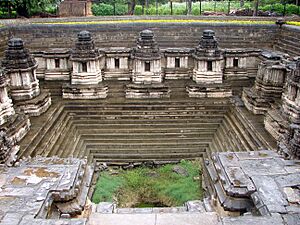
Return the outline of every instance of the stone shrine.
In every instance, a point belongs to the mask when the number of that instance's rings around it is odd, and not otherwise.
[[[282,96],[282,115],[285,120],[289,122],[289,127],[284,130],[284,134],[279,139],[279,152],[285,156],[289,158],[293,158],[300,159],[300,60],[298,59],[291,70],[291,71],[288,75],[286,84],[285,85],[285,90]]]
[[[45,90],[45,91],[41,93],[39,85],[39,81],[36,76],[36,70],[38,66],[35,60],[30,54],[28,50],[24,46],[22,39],[17,38],[13,38],[8,41],[8,48],[5,53],[5,56],[2,62],[2,65],[4,68],[9,80],[9,85],[11,93],[12,98],[14,102],[21,110],[27,114],[31,115],[38,116],[45,112],[51,104],[51,100],[50,93]]]
[[[280,99],[283,91],[283,87],[285,83],[286,76],[287,70],[285,65],[281,63],[281,57],[267,52],[263,52],[262,55],[266,60],[264,60],[259,64],[258,69],[257,75],[255,81],[255,85],[251,88],[246,88],[244,89],[242,97],[247,108],[249,110],[256,114],[264,114],[276,100]]]
[[[223,82],[224,54],[225,53],[218,48],[218,43],[215,37],[215,32],[211,30],[204,30],[201,39],[192,56],[194,60],[193,77],[192,75],[193,81],[197,84],[192,84],[187,87],[188,92],[190,97],[230,97],[232,94],[229,86],[222,84]],[[235,60],[239,60],[238,58]]]
[[[81,98],[90,99],[105,98],[107,94],[107,87],[102,85],[102,77],[100,61],[102,56],[98,49],[95,48],[94,42],[89,31],[81,31],[78,35],[78,39],[75,46],[71,53],[70,60],[72,62],[71,83],[70,85],[65,85],[63,89],[63,97],[77,99]]]
[[[221,51],[218,47],[218,43],[215,37],[215,32],[211,30],[204,30],[200,41],[198,47],[196,47],[195,52],[193,56],[195,60],[195,65],[193,73],[193,79],[197,84],[201,83],[202,84],[221,84],[223,80],[223,74],[222,70],[224,66],[224,59],[223,55]]]
[[[133,48],[131,52],[132,68],[132,80],[133,84],[127,84],[126,97],[129,98],[153,98],[168,97],[170,93],[168,88],[163,83],[163,75],[161,62],[162,54],[154,37],[153,31],[149,30],[142,30],[137,40],[137,47]]]
[[[62,17],[87,16],[92,16],[92,12],[91,9],[92,5],[92,1],[90,0],[65,0],[61,2],[59,6],[59,16]]]

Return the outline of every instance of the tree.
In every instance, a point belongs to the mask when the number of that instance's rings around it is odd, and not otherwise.
[[[258,14],[259,0],[255,0],[254,3],[254,11],[253,16],[257,16]]]
[[[244,0],[240,0],[240,7],[243,7],[244,5]]]
[[[11,1],[11,3],[15,9],[18,15],[21,16],[28,17],[32,15],[32,14],[36,12],[40,12],[44,11],[47,6],[53,5],[57,5],[60,1],[61,0],[13,0],[15,1]]]
[[[127,14],[132,15],[134,14],[134,13],[136,2],[136,0],[131,0],[130,3],[129,13]]]
[[[187,0],[187,14],[190,15],[192,14],[192,0]]]

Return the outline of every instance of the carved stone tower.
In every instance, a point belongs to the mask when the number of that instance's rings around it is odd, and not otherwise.
[[[222,83],[224,58],[219,48],[218,47],[218,43],[215,37],[215,32],[211,30],[204,30],[200,41],[198,47],[197,46],[193,55],[195,65],[193,73],[193,79],[196,83],[207,84],[218,84]]]
[[[24,46],[22,39],[18,38],[11,38],[8,43],[8,48],[5,52],[5,56],[2,62],[2,65],[4,68],[8,77],[9,81],[11,96],[17,107],[18,107],[26,113],[32,116],[39,116],[48,109],[51,104],[51,98],[49,92],[40,93],[39,81],[36,76],[37,64],[35,60],[30,54],[28,50]]]
[[[132,79],[133,83],[139,84],[143,84],[162,83],[163,78],[161,68],[161,54],[157,43],[154,37],[154,33],[149,30],[143,30],[140,35],[137,41],[137,47],[133,48],[132,55],[133,62]]]
[[[90,32],[86,31],[82,31],[78,34],[78,38],[74,48],[71,52],[70,60],[72,61],[71,84],[65,85],[63,89],[63,98],[82,99],[90,99],[105,98],[107,95],[107,87],[102,84],[101,64],[100,61],[103,55],[99,51],[95,46]]]

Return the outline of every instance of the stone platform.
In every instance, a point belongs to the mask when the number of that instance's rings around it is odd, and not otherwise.
[[[77,213],[81,213],[85,205],[87,194],[93,173],[93,167],[86,164],[85,160],[71,158],[63,159],[55,157],[47,158],[37,157],[33,159],[29,159],[19,162],[13,167],[1,167],[0,197],[0,218],[1,224],[13,225],[22,224],[59,224],[57,219],[61,218],[60,224],[85,224],[85,219],[70,219],[66,221],[63,219]],[[62,209],[69,209],[67,212]]]
[[[105,98],[107,97],[108,87],[105,85],[101,83],[102,84],[86,85],[82,85],[66,84],[64,85],[62,90],[63,94],[63,98],[68,99],[100,99]]]
[[[204,168],[204,176],[207,189],[214,200],[215,209],[222,214],[227,215],[231,212],[239,212],[241,213],[250,212],[254,215],[271,216],[274,214],[280,214],[283,218],[287,216],[292,216],[296,218],[300,217],[300,196],[298,187],[300,183],[300,169],[299,162],[294,160],[285,160],[274,151],[259,151],[255,152],[242,152],[236,153],[230,152],[218,153],[212,154],[212,161],[206,161]]]
[[[186,87],[189,97],[204,98],[227,98],[232,96],[232,90],[230,86],[231,85],[221,84],[191,84]]]
[[[150,98],[166,98],[170,97],[170,89],[167,85],[159,83],[155,84],[148,84],[150,85],[144,84],[130,84],[126,85],[126,98],[143,98],[141,99]]]

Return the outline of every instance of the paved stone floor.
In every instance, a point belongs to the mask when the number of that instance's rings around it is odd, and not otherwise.
[[[171,213],[161,214],[105,214],[93,213],[89,219],[88,225],[217,225],[219,221],[217,214],[213,212],[208,212],[206,213],[185,213],[175,214]]]

